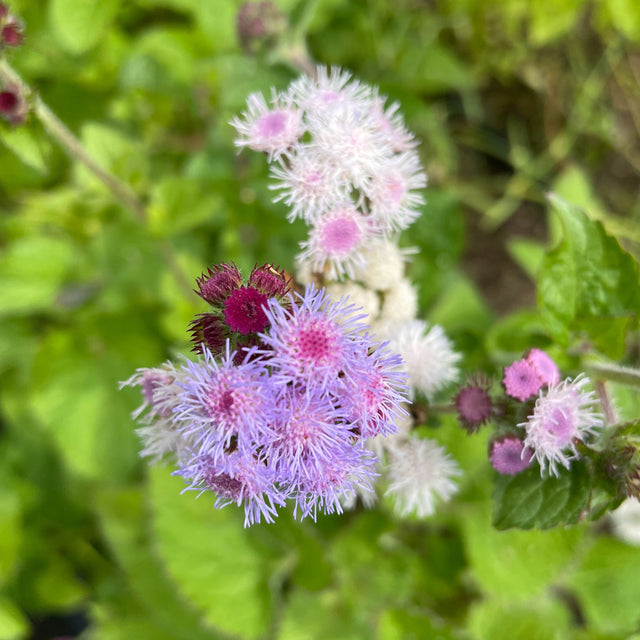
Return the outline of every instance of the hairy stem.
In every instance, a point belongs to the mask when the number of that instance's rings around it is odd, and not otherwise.
[[[111,173],[103,169],[88,152],[82,143],[48,106],[36,92],[32,91],[20,76],[15,72],[5,59],[0,59],[0,78],[5,84],[18,86],[24,94],[31,97],[32,110],[47,132],[67,153],[74,160],[85,166],[109,191],[122,205],[133,213],[141,224],[145,225],[148,218],[146,207],[137,197],[129,186]],[[174,277],[180,288],[191,297],[192,287],[189,280],[178,263],[170,246],[165,240],[158,240],[157,245],[161,255]]]

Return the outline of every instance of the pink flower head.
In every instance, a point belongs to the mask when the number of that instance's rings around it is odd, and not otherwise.
[[[532,449],[541,466],[542,474],[548,465],[550,474],[558,476],[557,467],[558,463],[568,469],[570,460],[578,456],[575,442],[595,433],[603,424],[602,415],[594,411],[596,399],[593,393],[583,389],[589,382],[588,378],[581,374],[575,380],[567,379],[548,389],[546,393],[542,391],[535,404],[533,414],[529,416],[528,421],[518,425],[526,430],[524,445]]]
[[[299,141],[305,131],[302,116],[302,112],[291,104],[290,98],[274,93],[271,100],[273,107],[270,109],[261,93],[252,93],[247,100],[248,110],[242,114],[242,118],[235,117],[230,123],[236,130],[239,136],[234,143],[240,147],[246,146],[254,150],[267,153],[270,160],[279,157],[288,151]]]
[[[224,263],[210,266],[206,272],[196,279],[198,288],[196,292],[200,297],[211,305],[216,306],[222,304],[231,293],[242,285],[242,276],[236,265],[232,263]]]
[[[351,205],[345,204],[325,213],[317,222],[311,230],[309,240],[300,245],[304,250],[301,255],[302,261],[310,261],[313,271],[322,271],[327,263],[329,267],[329,278],[334,279],[345,274],[354,280],[355,276],[355,269],[364,267],[365,261],[362,251],[366,240],[372,235],[372,229],[364,215]]]
[[[519,473],[529,466],[533,455],[533,453],[529,448],[525,448],[523,441],[519,438],[515,436],[508,436],[494,440],[491,444],[489,457],[492,467],[499,473],[505,475],[515,475]]]
[[[543,384],[537,369],[532,363],[525,359],[517,361],[505,368],[503,382],[507,395],[517,399],[523,402],[532,396],[538,393]]]
[[[341,371],[349,372],[357,359],[354,345],[355,335],[365,327],[359,322],[363,316],[357,314],[360,310],[346,303],[343,298],[334,303],[324,290],[311,285],[306,288],[304,295],[297,294],[298,301],[291,297],[289,305],[283,306],[274,299],[270,299],[267,313],[271,326],[268,334],[259,334],[270,350],[264,353],[269,357],[269,364],[277,371],[272,377],[280,378],[288,383],[297,379],[303,384],[311,380],[337,380]]]
[[[417,145],[415,138],[411,132],[407,130],[402,116],[399,112],[400,106],[399,102],[394,102],[385,108],[386,98],[376,94],[373,100],[374,101],[373,112],[376,123],[386,143],[392,148],[394,152],[402,152],[407,151],[413,148]]]
[[[29,109],[28,104],[19,86],[15,85],[9,85],[0,92],[0,116],[14,125],[22,124],[26,119]]]
[[[556,364],[547,353],[537,348],[533,348],[529,352],[526,359],[536,370],[543,384],[549,386],[557,384],[560,380],[560,372]]]

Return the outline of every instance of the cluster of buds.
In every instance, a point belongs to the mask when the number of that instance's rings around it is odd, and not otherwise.
[[[234,351],[259,345],[258,334],[268,328],[269,321],[265,312],[265,306],[272,297],[285,306],[289,303],[287,296],[291,288],[291,280],[284,271],[270,264],[254,267],[246,283],[236,265],[232,263],[223,263],[211,267],[196,280],[197,286],[195,292],[212,307],[210,311],[196,316],[190,325],[191,337],[194,351],[202,353],[205,348],[215,356],[223,352],[228,340]]]
[[[595,410],[596,397],[592,391],[588,391],[589,380],[582,374],[575,378],[562,380],[558,367],[548,354],[539,349],[531,349],[525,356],[505,368],[502,380],[503,392],[499,398],[489,396],[489,384],[469,383],[459,391],[455,402],[461,424],[471,434],[487,421],[495,423],[496,431],[489,444],[489,460],[499,474],[514,475],[526,469],[535,458],[540,466],[541,474],[558,475],[558,466],[570,468],[570,461],[579,457],[578,446],[604,426],[601,414]]]
[[[600,453],[599,460],[602,469],[621,489],[628,498],[635,498],[640,500],[640,430],[637,423],[632,423],[619,426],[608,440],[606,448]]]

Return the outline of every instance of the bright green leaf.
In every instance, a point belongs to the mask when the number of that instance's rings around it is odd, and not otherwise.
[[[50,152],[50,143],[38,132],[34,126],[20,126],[13,128],[4,128],[1,133],[0,137],[0,141],[17,156],[20,160],[33,169],[43,174],[48,173],[48,159]]]
[[[29,624],[25,615],[10,601],[4,598],[0,600],[0,640],[20,640],[26,637],[29,630]]]
[[[52,30],[60,46],[73,54],[82,54],[100,41],[106,28],[116,15],[120,5],[120,0],[52,0],[49,5],[49,18]]]
[[[265,633],[268,627],[271,614],[263,560],[243,534],[243,514],[234,504],[221,510],[213,508],[214,497],[209,492],[196,500],[196,493],[180,494],[185,485],[182,479],[170,475],[170,469],[160,467],[150,470],[150,484],[154,529],[158,552],[182,595],[199,608],[205,618],[212,627],[249,638],[255,638]]]

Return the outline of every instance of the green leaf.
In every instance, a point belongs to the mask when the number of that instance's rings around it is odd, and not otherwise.
[[[54,303],[59,289],[75,260],[72,245],[64,240],[41,236],[30,236],[18,240],[12,243],[0,258],[0,279],[2,283],[0,290],[0,314],[22,314],[49,309]]]
[[[559,601],[547,598],[522,603],[515,603],[511,601],[488,599],[475,604],[470,611],[468,629],[477,640],[558,640],[569,628],[569,614],[567,610]]]
[[[627,634],[637,630],[639,617],[638,603],[640,602],[640,551],[612,538],[599,537],[595,541],[578,568],[569,575],[565,582],[577,595],[589,627],[597,631]]]
[[[441,640],[449,640],[455,638],[449,629],[444,628],[438,616],[431,616],[427,612],[398,609],[385,610],[379,617],[376,639],[381,640],[417,640],[421,638],[431,638]]]
[[[47,139],[33,126],[21,126],[13,128],[4,127],[0,136],[0,141],[17,156],[25,164],[42,174],[48,173],[48,161],[50,153],[50,145]]]
[[[49,4],[49,19],[52,31],[61,47],[73,54],[81,54],[96,45],[101,39],[106,28],[117,14],[120,4],[120,0],[52,0]]]
[[[574,524],[578,522],[581,514],[588,504],[591,488],[591,476],[585,464],[580,462],[574,462],[569,470],[561,469],[559,477],[549,476],[542,478],[537,464],[514,476],[500,475],[496,480],[494,496],[494,506],[493,523],[496,528],[501,529],[516,527],[524,529],[535,528],[543,529],[561,525]]]
[[[196,500],[196,493],[181,494],[185,482],[171,474],[167,468],[152,468],[150,472],[151,505],[153,510],[153,523],[158,551],[170,575],[176,583],[182,596],[198,607],[209,624],[228,633],[237,634],[250,638],[256,638],[265,633],[269,626],[271,614],[270,595],[266,582],[265,561],[249,542],[248,538],[243,532],[243,512],[233,504],[221,510],[213,508],[214,497],[210,492]]]
[[[134,627],[162,628],[169,638],[176,640],[212,640],[220,636],[207,628],[195,607],[179,596],[176,586],[170,579],[160,558],[154,550],[149,528],[149,515],[145,506],[144,499],[139,490],[105,490],[99,494],[97,504],[102,529],[121,566],[128,576],[128,584],[147,616],[129,622]],[[114,637],[125,639],[125,635],[117,634],[114,628]],[[162,473],[168,474],[167,469],[160,469]]]
[[[4,598],[0,600],[0,640],[19,640],[26,637],[29,630],[29,624],[25,615],[21,612],[19,608],[10,601]]]
[[[12,575],[18,561],[20,545],[22,539],[21,522],[21,506],[17,494],[7,488],[0,491],[0,588],[4,585]],[[6,478],[0,476],[4,486],[6,486]]]
[[[574,561],[581,548],[580,543],[584,535],[584,527],[560,528],[547,531],[525,531],[513,529],[502,531],[491,528],[489,505],[469,508],[463,515],[462,526],[465,543],[465,552],[471,571],[471,575],[483,592],[511,602],[524,602],[545,592],[551,584],[566,572],[566,567]]]
[[[188,231],[205,223],[213,223],[216,219],[220,220],[223,204],[220,196],[197,182],[186,178],[168,177],[156,184],[151,193],[151,201],[149,207],[149,227],[152,232],[163,236]]]
[[[568,345],[570,333],[582,329],[609,354],[619,352],[620,337],[615,333],[603,339],[601,323],[591,321],[603,319],[616,321],[619,334],[621,319],[632,317],[640,311],[640,288],[637,263],[620,246],[617,241],[606,233],[600,223],[592,221],[583,213],[573,208],[556,196],[551,196],[550,200],[562,223],[564,237],[558,246],[546,255],[538,280],[538,300],[543,318],[550,333],[564,345]]]

